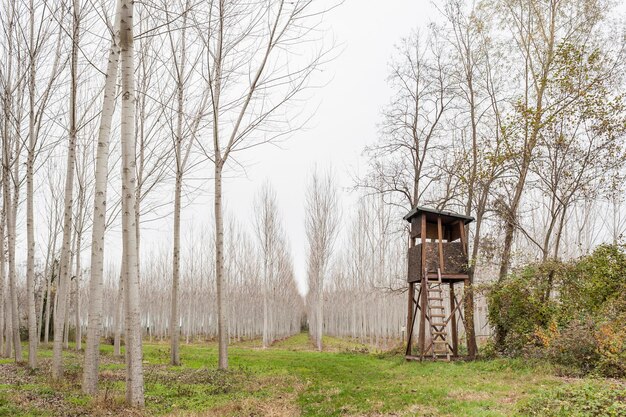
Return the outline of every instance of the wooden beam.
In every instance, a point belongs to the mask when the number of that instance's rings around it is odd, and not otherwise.
[[[444,279],[451,279],[460,281],[464,281],[468,279],[468,275],[466,274],[441,274],[443,280]],[[439,276],[435,273],[428,273],[428,278],[431,278],[435,279]]]
[[[408,349],[411,345],[411,340],[412,332],[409,331],[409,327],[413,322],[414,285],[413,282],[409,282],[408,295],[407,317],[406,328],[406,338]],[[415,242],[414,238],[412,234],[412,229],[409,235],[409,249],[413,247]],[[409,250],[408,256],[410,256],[410,252]],[[410,228],[413,229],[413,224]]]
[[[408,306],[407,316],[406,331],[407,351],[410,352],[410,348],[412,341],[412,329],[409,328],[413,323],[414,294],[414,283],[410,281],[408,291]]]
[[[411,297],[411,299],[415,308],[411,313],[411,319],[410,323],[407,328],[407,345],[405,353],[405,356],[409,356],[412,355],[412,343],[414,327],[415,323],[415,319],[417,315],[417,310],[419,307],[418,301]],[[413,287],[413,283],[411,283],[411,287]]]
[[[427,295],[427,273],[425,269],[426,265],[426,241],[427,237],[426,220],[426,215],[424,212],[421,216],[421,270],[421,288],[420,311],[420,317],[419,338],[418,342],[421,357],[425,354],[424,347],[425,349],[425,334]]]
[[[458,223],[460,230],[459,229],[460,234],[460,238],[463,252],[466,257],[468,256],[468,250],[466,238],[465,233],[465,226],[463,222],[459,221]]]
[[[452,347],[452,351],[454,356],[458,356],[458,329],[456,317],[456,306],[455,304],[456,300],[454,287],[454,283],[452,281],[450,284],[450,310],[451,314],[450,318],[451,322]]]
[[[439,264],[440,273],[443,274],[445,270],[444,258],[443,249],[443,232],[441,216],[438,216],[437,219],[438,241]]]

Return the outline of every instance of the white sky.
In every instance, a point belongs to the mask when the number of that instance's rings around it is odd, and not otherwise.
[[[388,66],[396,43],[414,29],[425,26],[436,12],[430,2],[422,0],[349,0],[329,14],[325,23],[332,29],[328,39],[334,38],[342,52],[338,58],[327,65],[325,72],[330,80],[327,85],[313,92],[312,109],[319,106],[307,130],[295,133],[279,150],[270,145],[255,150],[244,158],[254,164],[249,166],[248,177],[228,180],[224,188],[228,210],[241,221],[252,214],[253,197],[264,180],[269,179],[276,190],[286,229],[293,253],[297,277],[302,291],[306,277],[306,241],[304,223],[305,186],[309,175],[316,165],[322,169],[332,167],[339,187],[350,188],[353,184],[352,177],[363,164],[361,156],[364,146],[375,141],[382,107],[390,100],[390,91],[387,84]],[[355,197],[342,188],[343,222],[347,223],[350,206]]]

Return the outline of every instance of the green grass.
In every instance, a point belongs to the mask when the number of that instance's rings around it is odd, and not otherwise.
[[[518,360],[499,360],[464,362],[406,362],[402,356],[367,352],[369,348],[356,342],[325,337],[325,352],[316,352],[305,333],[276,343],[270,349],[261,349],[258,340],[233,344],[230,348],[230,371],[216,371],[217,351],[215,343],[181,345],[182,367],[169,367],[169,347],[162,343],[145,343],[144,348],[146,409],[133,415],[220,416],[296,416],[469,416],[560,415],[561,409],[569,410],[570,414],[584,416],[601,415],[576,411],[590,402],[580,400],[575,393],[582,392],[586,397],[601,396],[604,409],[620,411],[625,398],[618,383],[617,393],[602,395],[603,380],[566,380],[552,375],[550,367]],[[49,379],[49,348],[41,348],[42,368],[33,374],[27,373],[24,367],[12,365],[3,360],[0,376],[0,415],[114,415],[124,413],[124,367],[122,358],[113,358],[111,346],[102,346],[101,391],[95,399],[80,393],[82,355],[66,351],[67,380],[52,384]],[[13,377],[18,383],[2,380]]]

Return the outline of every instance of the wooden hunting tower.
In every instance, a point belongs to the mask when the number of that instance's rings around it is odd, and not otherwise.
[[[457,317],[463,321],[463,303],[458,301],[455,291],[455,284],[465,285],[469,283],[467,245],[465,226],[474,220],[472,217],[420,207],[416,207],[403,218],[410,223],[410,234],[408,254],[408,275],[407,280],[409,284],[408,297],[407,340],[406,359],[439,358],[449,360],[458,355],[458,328]],[[415,324],[419,313],[418,354],[414,355],[413,337]]]

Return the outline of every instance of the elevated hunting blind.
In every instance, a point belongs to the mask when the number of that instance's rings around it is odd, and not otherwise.
[[[420,207],[416,207],[403,218],[410,223],[410,234],[408,254],[408,273],[407,280],[409,284],[408,297],[407,340],[406,359],[420,359],[428,358],[449,360],[453,357],[458,357],[458,327],[457,318],[463,321],[463,302],[458,301],[455,286],[469,284],[467,245],[465,226],[474,220],[472,217]],[[419,314],[418,355],[414,355],[413,336],[418,313]]]

